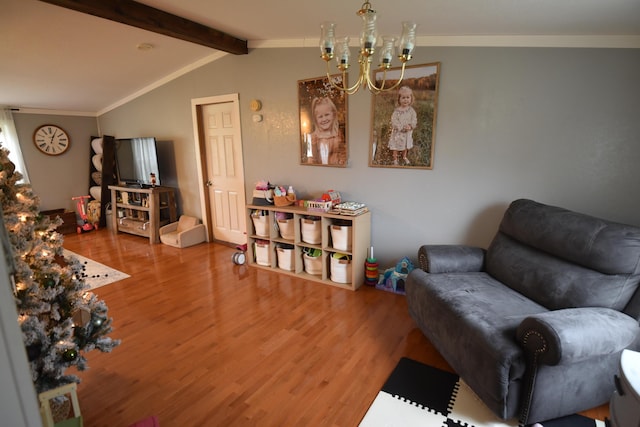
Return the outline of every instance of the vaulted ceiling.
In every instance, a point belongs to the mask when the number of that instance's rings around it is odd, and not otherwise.
[[[105,111],[163,82],[226,54],[214,48],[95,16],[38,0],[0,0],[0,104],[15,107],[95,114]],[[525,46],[640,48],[640,0],[374,0],[371,5],[377,10],[380,33],[399,34],[402,20],[415,20],[418,24],[418,45]],[[319,38],[319,23],[327,20],[337,22],[337,32],[357,40],[360,24],[355,12],[363,2],[359,0],[323,0],[319,2],[284,0],[180,0],[146,0],[137,2],[217,30],[247,43],[250,56],[252,48],[316,46]],[[67,0],[71,3],[100,3],[100,0]]]

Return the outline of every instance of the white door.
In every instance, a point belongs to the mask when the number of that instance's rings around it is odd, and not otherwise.
[[[242,149],[239,116],[237,112],[237,103],[231,102],[222,102],[202,106],[203,129],[204,133],[206,182],[210,205],[211,219],[210,223],[213,230],[213,239],[236,244],[242,244],[246,242],[246,219],[244,181]]]

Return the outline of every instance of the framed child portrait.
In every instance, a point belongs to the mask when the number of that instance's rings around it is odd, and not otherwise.
[[[433,169],[440,62],[428,64],[406,67],[402,82],[393,90],[373,95],[372,106],[372,125],[369,156],[369,166],[376,167]],[[401,74],[401,67],[389,69],[386,73],[386,86],[390,87],[397,82]],[[374,75],[376,82],[376,86],[380,86],[384,73],[383,71],[376,71]]]
[[[299,114],[300,120],[300,164],[305,165],[311,165],[337,167],[346,167],[348,159],[347,122],[347,97],[345,93],[333,86],[327,77],[322,77],[298,81]],[[341,74],[329,76],[335,84],[341,87],[343,78]]]

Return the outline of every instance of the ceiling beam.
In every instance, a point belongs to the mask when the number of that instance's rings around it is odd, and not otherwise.
[[[150,31],[234,54],[248,54],[247,41],[198,23],[131,0],[39,0],[41,1],[77,11]]]

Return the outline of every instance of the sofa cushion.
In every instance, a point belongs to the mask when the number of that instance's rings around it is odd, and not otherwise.
[[[519,384],[524,374],[525,362],[522,352],[515,339],[517,327],[523,319],[530,315],[546,312],[545,308],[521,295],[484,273],[429,274],[420,269],[415,269],[410,273],[406,288],[409,311],[430,340],[452,367],[493,410],[498,412],[507,406],[516,404],[507,402],[510,387]],[[430,319],[439,319],[435,323]],[[459,351],[464,348],[464,355]]]
[[[178,222],[177,230],[176,230],[178,233],[192,228],[198,224],[200,222],[198,218],[193,217],[185,215],[181,215]]]
[[[607,275],[583,267],[522,244],[499,231],[487,252],[486,263],[487,272],[500,281],[550,310],[577,307],[595,306],[623,310],[638,286],[638,277],[626,275]]]
[[[545,205],[531,200],[520,199],[511,203],[500,224],[499,231],[526,245],[534,247],[539,250],[582,266],[606,274],[640,274],[640,228],[608,221],[558,207]]]

